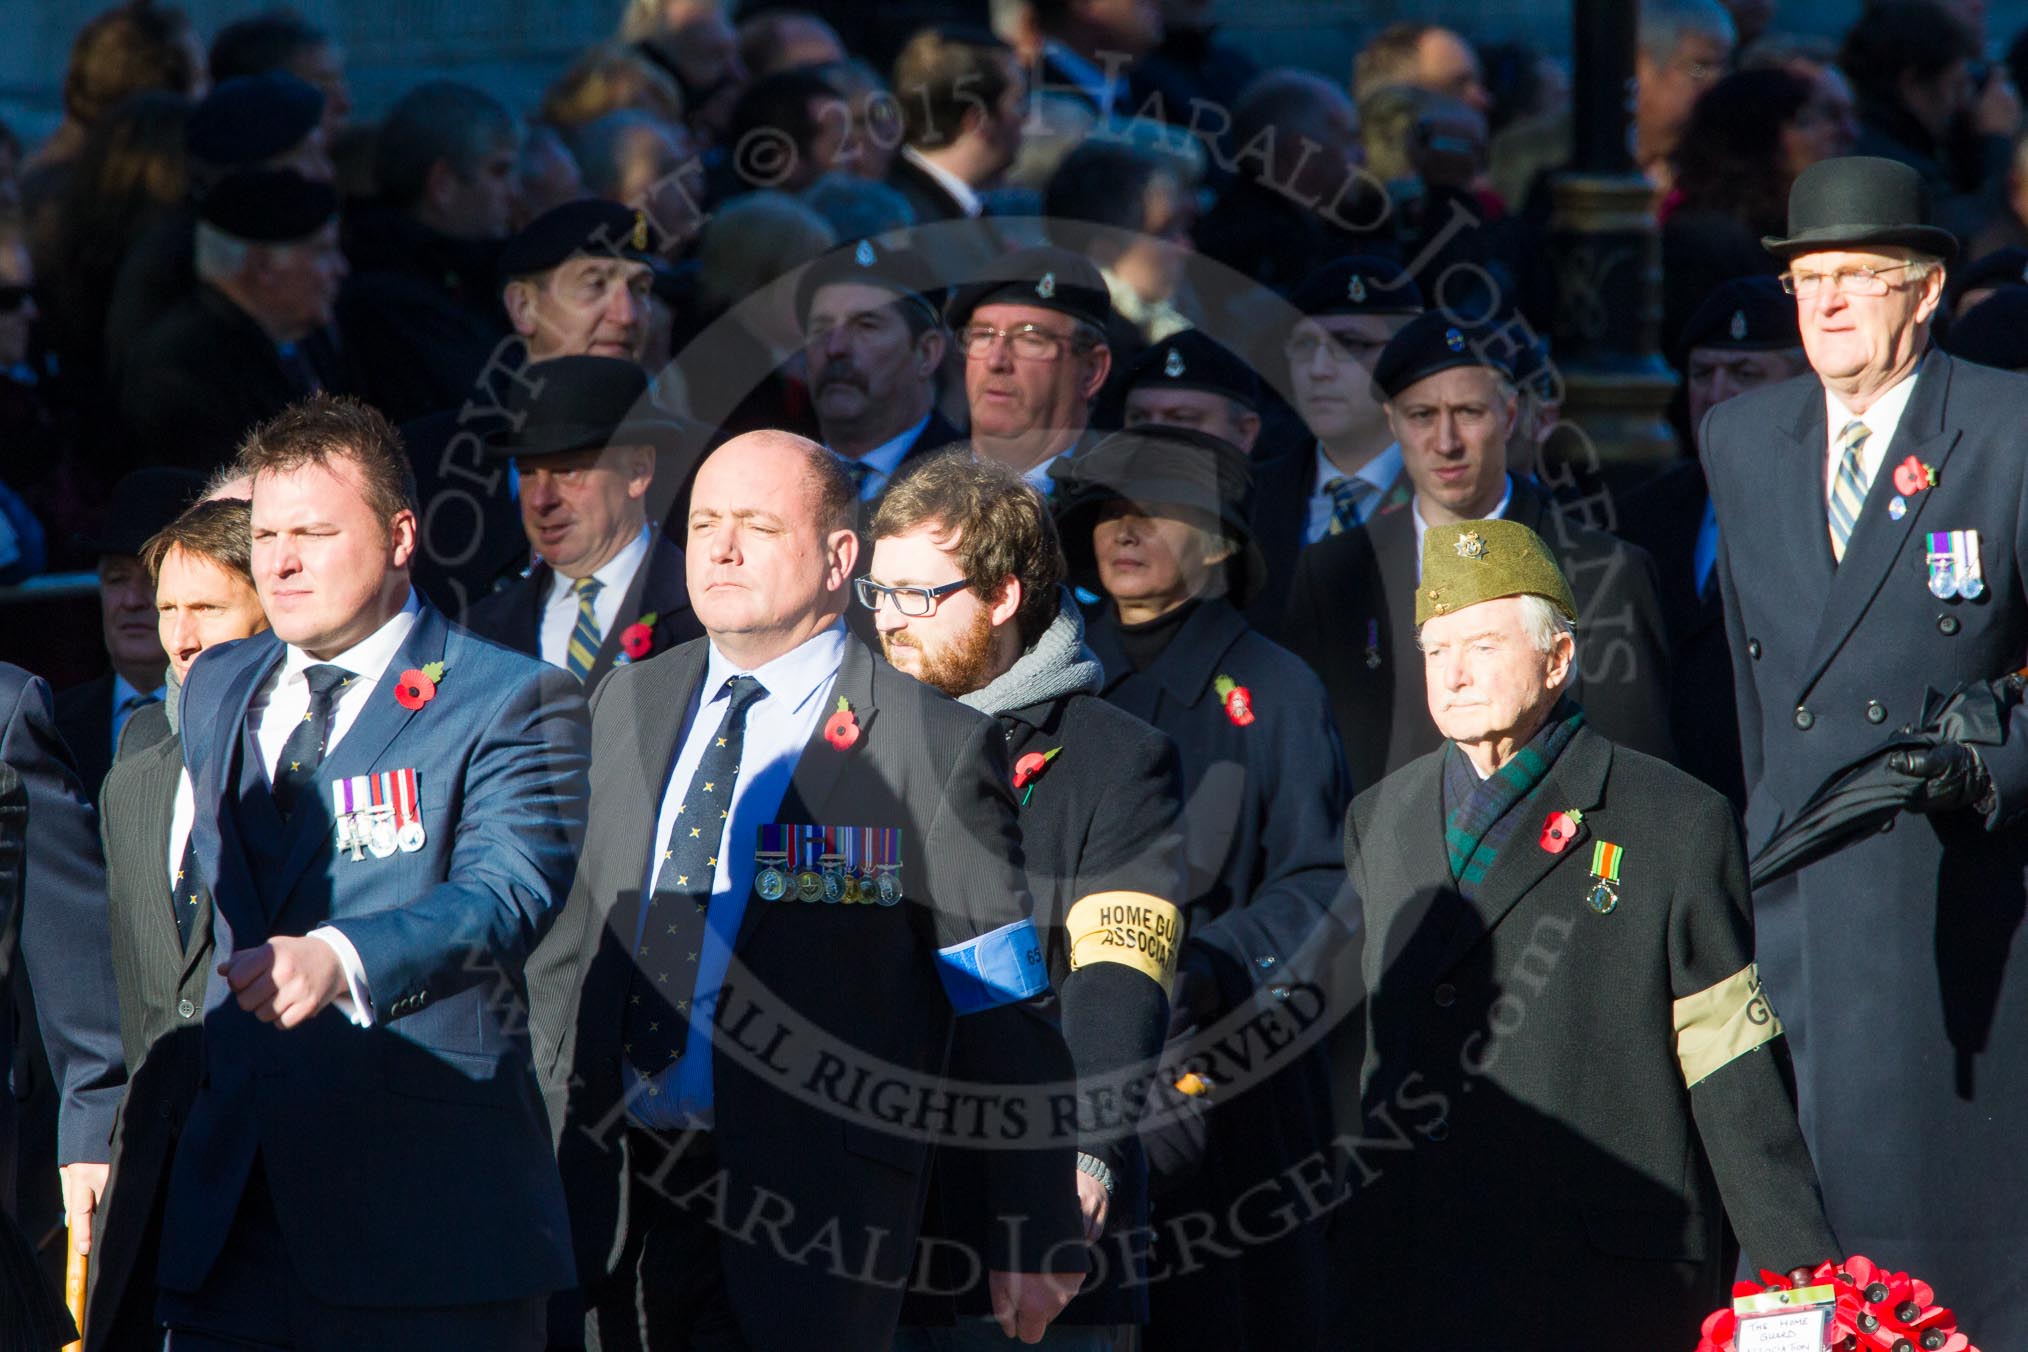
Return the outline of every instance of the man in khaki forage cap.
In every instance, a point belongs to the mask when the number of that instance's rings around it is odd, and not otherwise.
[[[1388,1299],[1372,1301],[1370,1283],[1348,1280],[1335,1287],[1358,1303],[1327,1323],[1326,1348],[1398,1346],[1618,1349],[1677,1345],[1725,1298],[1724,1222],[1729,1219],[1751,1265],[1785,1272],[1842,1253],[1824,1220],[1815,1176],[1783,1082],[1784,1040],[1755,972],[1739,829],[1725,798],[1663,762],[1609,743],[1565,692],[1573,673],[1575,599],[1545,542],[1513,520],[1476,520],[1429,527],[1415,609],[1431,713],[1447,741],[1357,797],[1348,815],[1346,862],[1364,910],[1362,973],[1370,998],[1366,1045],[1338,1050],[1335,1081],[1359,1087],[1359,1103],[1339,1102],[1338,1173],[1350,1190],[1332,1260],[1344,1274],[1387,1272]],[[1611,1297],[1575,1306],[1554,1294],[1576,1281]]]

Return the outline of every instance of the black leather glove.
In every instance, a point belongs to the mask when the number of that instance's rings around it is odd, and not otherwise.
[[[1971,747],[1955,742],[1943,742],[1933,746],[1900,750],[1891,754],[1888,764],[1895,771],[1923,781],[1908,805],[1911,810],[1926,813],[1946,812],[1977,804],[1987,793],[1990,786],[1989,776]]]

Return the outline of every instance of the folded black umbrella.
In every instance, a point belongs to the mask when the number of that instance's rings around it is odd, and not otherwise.
[[[1965,681],[1946,694],[1927,690],[1920,720],[1830,776],[1755,854],[1749,865],[1752,886],[1759,888],[1829,855],[1879,828],[1909,806],[1924,781],[1892,767],[1889,760],[1899,751],[1930,747],[1946,742],[1995,746],[2003,743],[2008,715],[2021,698],[2025,682],[2021,673],[1994,680]]]

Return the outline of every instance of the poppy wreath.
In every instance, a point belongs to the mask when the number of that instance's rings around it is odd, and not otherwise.
[[[1958,1330],[1952,1310],[1938,1305],[1930,1285],[1904,1272],[1890,1272],[1855,1254],[1840,1264],[1823,1263],[1809,1276],[1809,1286],[1829,1286],[1836,1292],[1826,1347],[1841,1352],[1978,1352],[1966,1335]],[[1723,1308],[1706,1317],[1695,1352],[1734,1352],[1739,1317],[1733,1308]],[[1760,1284],[1745,1280],[1734,1285],[1735,1300],[1796,1289],[1790,1279],[1762,1269]]]

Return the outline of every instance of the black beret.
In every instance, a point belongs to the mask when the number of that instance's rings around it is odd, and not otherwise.
[[[1292,304],[1306,316],[1371,314],[1392,315],[1418,314],[1426,307],[1420,288],[1400,263],[1390,259],[1368,256],[1347,256],[1325,264],[1303,280],[1291,295]]]
[[[645,212],[603,199],[583,198],[561,204],[535,218],[507,241],[500,255],[500,275],[511,280],[546,272],[575,257],[604,255],[648,262],[654,257],[649,248],[653,233]]]
[[[1976,289],[1998,289],[2028,284],[2028,249],[2016,246],[2010,246],[1986,254],[1952,273],[1949,279],[1953,300],[1968,291]]]
[[[1951,325],[1941,344],[1953,356],[1969,362],[2014,371],[2028,370],[2028,287],[2007,286],[1975,305]]]
[[[166,466],[149,466],[129,472],[112,487],[101,528],[95,533],[78,536],[78,544],[90,555],[138,555],[146,542],[176,519],[202,493],[205,478],[195,470]]]
[[[185,145],[190,156],[216,168],[235,168],[255,165],[284,154],[299,144],[322,122],[326,98],[317,87],[281,71],[263,73],[221,81],[195,108],[186,126]]]
[[[1772,276],[1756,275],[1729,280],[1712,291],[1693,313],[1676,339],[1673,356],[1678,367],[1686,364],[1691,348],[1710,348],[1741,351],[1788,350],[1802,346],[1795,302]]]
[[[939,318],[941,292],[933,282],[930,269],[913,249],[891,249],[862,239],[856,245],[826,253],[806,267],[797,283],[795,300],[798,322],[806,325],[811,303],[817,290],[827,285],[844,283],[878,286],[920,306],[933,321]]]
[[[1251,367],[1223,346],[1195,329],[1186,330],[1146,349],[1128,369],[1122,386],[1127,393],[1142,386],[1204,391],[1229,397],[1258,412],[1261,399],[1259,379]]]
[[[1113,433],[1081,453],[1059,459],[1049,471],[1057,485],[1055,518],[1073,579],[1092,588],[1099,586],[1091,533],[1105,505],[1120,499],[1185,508],[1212,524],[1241,547],[1231,569],[1232,600],[1241,607],[1259,594],[1267,579],[1266,560],[1253,538],[1248,512],[1253,465],[1245,453],[1224,439],[1198,430],[1147,425]]]
[[[1509,352],[1512,344],[1490,326],[1461,321],[1441,311],[1431,311],[1414,318],[1389,341],[1375,361],[1372,382],[1377,398],[1389,401],[1420,380],[1449,369],[1473,366],[1489,367],[1511,380],[1514,372]]]
[[[206,193],[198,211],[203,223],[234,239],[253,243],[274,244],[295,243],[314,235],[338,216],[340,201],[336,188],[327,183],[310,180],[292,170],[246,169],[229,174]]]
[[[952,329],[962,327],[980,305],[991,303],[1020,304],[1055,310],[1105,330],[1113,318],[1110,293],[1098,268],[1081,254],[1059,247],[1045,246],[1019,251],[988,264],[984,277],[956,289],[945,316]]]
[[[639,364],[624,359],[590,356],[569,356],[527,365],[510,392],[506,423],[486,438],[487,453],[497,458],[518,458],[642,443],[664,451],[695,444],[693,425],[667,416],[652,402],[647,374]]]

